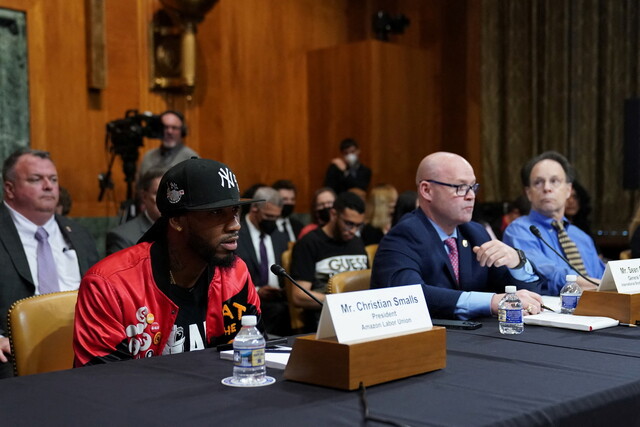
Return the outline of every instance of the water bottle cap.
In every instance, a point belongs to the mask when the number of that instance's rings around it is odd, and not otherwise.
[[[516,286],[512,285],[510,285],[505,287],[505,292],[508,293],[516,293],[517,289]]]
[[[577,281],[577,275],[569,274],[571,275],[566,275],[566,281],[569,282],[573,282]]]
[[[244,317],[243,315],[241,322],[242,326],[255,326],[257,323],[257,319],[255,315],[245,315]]]

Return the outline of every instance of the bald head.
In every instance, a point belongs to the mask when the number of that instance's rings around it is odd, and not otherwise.
[[[416,175],[416,185],[419,186],[422,180],[430,179],[441,180],[438,176],[450,174],[453,171],[458,171],[464,169],[470,170],[473,174],[473,169],[467,160],[456,154],[448,152],[436,152],[425,157],[419,164]]]
[[[421,161],[416,174],[416,181],[419,197],[419,205],[427,217],[436,223],[447,233],[451,233],[456,226],[470,221],[475,201],[475,192],[470,190],[464,195],[458,196],[456,186],[470,186],[476,183],[476,178],[472,167],[468,161],[457,154],[446,152],[437,152],[427,156]]]

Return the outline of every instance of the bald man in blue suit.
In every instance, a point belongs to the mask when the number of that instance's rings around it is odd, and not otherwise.
[[[453,153],[438,152],[425,157],[419,165],[416,177],[419,199],[419,208],[407,215],[382,239],[374,259],[372,277],[372,288],[418,284],[422,285],[430,313],[433,317],[466,319],[497,314],[498,303],[503,296],[505,285],[516,285],[526,314],[536,314],[541,311],[542,299],[538,294],[545,279],[527,259],[525,254],[497,240],[492,240],[482,225],[471,221],[476,193],[479,189],[473,169],[465,159]]]

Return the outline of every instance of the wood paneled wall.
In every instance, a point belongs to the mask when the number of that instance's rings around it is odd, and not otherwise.
[[[392,42],[427,49],[438,71],[435,78],[441,93],[428,101],[424,114],[441,123],[439,135],[425,134],[423,140],[397,142],[392,151],[402,151],[404,144],[424,144],[426,154],[433,148],[454,151],[469,157],[480,177],[479,135],[479,23],[479,2],[472,0],[451,1],[447,0],[220,0],[198,27],[198,84],[190,100],[181,95],[151,92],[149,88],[149,24],[153,13],[160,5],[159,0],[106,0],[107,87],[100,92],[87,90],[85,1],[81,0],[0,0],[0,7],[27,11],[32,147],[51,151],[59,171],[61,183],[71,191],[74,201],[72,216],[113,216],[126,195],[120,160],[114,166],[115,191],[98,204],[98,173],[106,171],[108,158],[104,146],[104,131],[106,122],[123,117],[126,109],[149,110],[158,113],[168,108],[184,111],[189,128],[187,143],[203,156],[226,162],[236,172],[241,186],[245,188],[256,182],[270,183],[279,178],[291,178],[299,187],[299,211],[308,211],[308,200],[319,178],[310,176],[311,164],[327,164],[337,153],[337,141],[326,141],[324,150],[309,150],[308,90],[306,54],[310,51],[374,38],[370,28],[371,14],[378,9],[407,15],[412,23],[404,35],[392,37]],[[397,168],[414,171],[420,159],[400,157]],[[411,187],[404,176],[396,183],[393,176],[384,176],[385,180],[403,189]],[[384,147],[375,147],[376,152],[367,154],[369,160],[385,158]],[[144,151],[159,144],[154,140],[145,140]],[[367,141],[360,141],[365,154],[369,148]]]

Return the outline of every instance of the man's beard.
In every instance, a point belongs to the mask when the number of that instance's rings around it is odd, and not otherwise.
[[[234,266],[236,259],[235,252],[229,252],[226,256],[221,257],[216,254],[216,248],[212,246],[198,235],[194,234],[190,234],[187,242],[190,248],[211,266],[225,268],[230,268]]]

